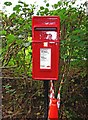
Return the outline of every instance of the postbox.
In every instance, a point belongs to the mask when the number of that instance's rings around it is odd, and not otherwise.
[[[60,49],[60,18],[57,16],[33,16],[32,21],[32,78],[36,80],[58,80],[59,70],[59,57],[60,51],[59,53]]]

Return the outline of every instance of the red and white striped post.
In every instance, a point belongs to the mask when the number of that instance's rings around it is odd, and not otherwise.
[[[48,116],[48,120],[53,120],[51,119],[58,120],[58,116],[59,118],[58,113],[60,105],[60,88],[58,91],[57,99],[55,98],[54,91],[54,87],[52,79],[50,82],[50,89],[49,102],[49,107]]]

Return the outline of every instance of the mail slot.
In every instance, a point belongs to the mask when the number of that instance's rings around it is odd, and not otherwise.
[[[36,80],[58,80],[59,70],[59,62],[60,46],[60,18],[57,16],[33,16],[32,21],[32,78]]]
[[[35,30],[42,31],[50,31],[48,30],[53,31],[57,30],[55,29],[57,28],[50,28],[46,27],[48,28],[40,27],[41,28],[36,27]]]

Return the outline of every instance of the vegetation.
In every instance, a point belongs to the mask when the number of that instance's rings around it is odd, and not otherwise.
[[[42,5],[36,13],[37,6],[33,5],[29,5],[21,1],[19,1],[17,5],[13,8],[13,13],[9,16],[1,11],[0,10],[0,15],[2,18],[0,21],[2,21],[2,30],[0,31],[0,35],[2,39],[2,51],[0,47],[1,55],[0,53],[2,64],[2,88],[3,92],[2,103],[3,115],[3,119],[12,119],[19,118],[20,120],[24,120],[27,118],[43,118],[44,116],[44,106],[43,81],[33,81],[31,77],[31,70],[32,66],[31,61],[32,47],[31,49],[32,32],[31,27],[32,23],[31,19],[34,14],[42,16],[47,15],[54,16],[60,16],[61,21],[61,25],[60,50],[60,70],[59,79],[55,84],[56,92],[60,84],[60,80],[61,82],[63,74],[65,75],[64,77],[64,81],[63,86],[61,90],[61,100],[60,113],[59,111],[60,116],[60,120],[87,120],[88,116],[87,111],[88,97],[87,99],[88,89],[87,69],[88,65],[87,63],[88,57],[88,53],[87,49],[88,45],[87,36],[88,32],[87,31],[87,27],[86,27],[88,23],[87,15],[85,12],[85,8],[84,10],[86,4],[82,5],[82,4],[77,8],[72,6],[76,3],[70,2],[63,2],[60,0],[59,1],[58,3],[53,5],[53,9],[48,9],[52,6],[46,1],[45,2],[45,7],[43,6]],[[10,2],[5,2],[6,7],[7,6],[9,7],[13,4]]]

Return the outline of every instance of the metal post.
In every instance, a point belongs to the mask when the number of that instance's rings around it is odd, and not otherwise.
[[[48,118],[48,107],[49,101],[48,96],[49,84],[49,80],[45,80],[44,83],[44,119],[47,120]]]

